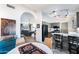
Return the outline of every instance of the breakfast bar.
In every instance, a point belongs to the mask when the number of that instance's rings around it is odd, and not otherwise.
[[[69,51],[69,53],[79,53],[79,34],[77,33],[73,34],[61,33],[52,33],[53,38],[54,36],[55,44],[56,42],[59,43],[60,42],[61,43],[60,47],[63,47],[60,49],[64,49]],[[57,40],[56,39],[61,39],[61,42]],[[58,45],[56,43],[55,45],[56,48],[59,44]],[[60,35],[59,38],[56,37],[59,35]]]

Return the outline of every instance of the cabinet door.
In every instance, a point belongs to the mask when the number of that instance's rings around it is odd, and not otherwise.
[[[77,27],[79,27],[79,13],[78,11],[76,15],[77,17]]]
[[[68,24],[69,23],[66,22],[62,23],[61,28],[61,32],[66,33],[68,33]]]

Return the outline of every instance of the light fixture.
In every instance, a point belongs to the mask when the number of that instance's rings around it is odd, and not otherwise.
[[[49,13],[50,16],[53,17],[67,17],[69,14],[69,10],[67,9],[63,9],[61,10],[54,11],[56,10],[54,10]]]
[[[10,8],[15,9],[15,7],[9,4],[5,5]]]

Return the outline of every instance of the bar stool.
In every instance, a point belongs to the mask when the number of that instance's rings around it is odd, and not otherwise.
[[[78,54],[78,37],[72,36],[68,36],[68,42],[69,48],[68,49],[70,54]]]
[[[63,35],[58,34],[54,34],[55,45],[55,49],[58,48],[63,49]]]
[[[79,55],[79,41],[78,39],[78,45],[77,52]]]

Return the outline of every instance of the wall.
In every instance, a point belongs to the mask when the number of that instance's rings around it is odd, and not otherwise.
[[[71,13],[71,15],[68,19],[68,32],[76,32],[77,30],[77,21],[76,16],[76,12],[72,12],[74,13]]]
[[[38,12],[35,12],[37,16],[34,18],[38,19],[36,20],[36,24],[40,24],[40,28],[36,28],[36,40],[40,42],[42,42],[42,15],[41,11],[36,11]]]
[[[0,18],[5,18],[12,19],[16,20],[16,34],[19,39],[20,37],[20,25],[21,21],[20,23],[21,17],[21,16],[24,12],[28,12],[32,14],[33,14],[34,18],[35,18],[34,23],[36,24],[40,24],[40,28],[35,29],[37,30],[36,33],[36,40],[40,42],[42,42],[42,20],[41,22],[42,18],[41,13],[40,11],[36,12],[33,12],[33,11],[29,9],[24,7],[25,6],[19,5],[12,5],[15,6],[15,9],[12,9],[8,7],[6,7],[6,4],[0,4]]]
[[[16,31],[17,29],[16,34],[19,38],[20,36],[20,18],[23,12],[28,12],[30,10],[23,8],[23,7],[18,5],[14,5],[15,7],[15,9],[12,9],[8,7],[7,8],[5,4],[1,4],[0,7],[0,18],[5,18],[12,19],[16,20]]]

